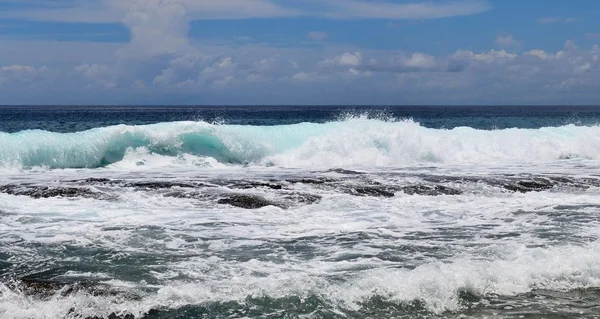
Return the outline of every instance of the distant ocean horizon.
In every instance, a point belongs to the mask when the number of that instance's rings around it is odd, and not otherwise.
[[[365,318],[596,318],[600,310],[600,106],[153,106],[0,106],[0,318],[17,318]]]

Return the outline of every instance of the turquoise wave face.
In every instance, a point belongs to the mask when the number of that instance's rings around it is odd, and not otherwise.
[[[460,164],[464,163],[539,162],[573,159],[600,159],[600,127],[571,125],[536,129],[510,129],[490,131],[462,127],[450,130],[425,128],[412,121],[387,121],[362,118],[353,118],[342,121],[320,124],[314,123],[274,126],[219,125],[202,122],[176,122],[139,126],[122,125],[98,128],[76,133],[58,133],[36,130],[25,131],[9,134],[0,132],[0,168],[30,168],[35,167],[58,168],[95,168],[109,165],[122,161],[129,152],[142,150],[147,154],[174,157],[185,155],[213,159],[222,164],[279,165],[289,167],[394,166],[430,163]]]
[[[229,164],[240,164],[258,162],[267,156],[296,147],[311,136],[318,135],[325,127],[314,124],[301,124],[286,126],[265,127],[226,125],[216,125],[203,122],[175,122],[141,126],[127,126],[123,125],[99,128],[77,133],[58,133],[36,130],[29,130],[11,134],[0,132],[0,166],[8,167],[87,168],[101,167],[121,161],[129,150],[144,148],[148,153],[166,156],[177,156],[183,154],[213,158],[222,163]]]

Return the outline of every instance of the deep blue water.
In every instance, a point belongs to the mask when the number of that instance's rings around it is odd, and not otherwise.
[[[255,125],[276,125],[309,122],[319,123],[337,120],[349,115],[361,115],[366,114],[371,117],[404,119],[411,118],[427,128],[449,128],[467,126],[479,129],[528,128],[536,128],[569,124],[586,125],[594,125],[600,123],[600,106],[398,106],[394,107],[312,106],[285,106],[205,107],[183,106],[0,106],[0,132],[15,132],[31,129],[38,129],[56,132],[76,132],[98,127],[121,124],[138,125],[177,121],[192,121],[201,120],[209,122],[222,122],[226,124]]]

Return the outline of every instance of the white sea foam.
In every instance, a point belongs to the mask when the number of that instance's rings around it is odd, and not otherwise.
[[[99,128],[77,133],[63,134],[40,131],[26,131],[10,134],[0,132],[0,166],[4,168],[17,167],[82,168],[103,166],[123,161],[139,164],[146,162],[148,154],[175,158],[169,164],[213,165],[217,161],[223,164],[275,165],[288,167],[377,166],[399,166],[434,163],[446,164],[523,162],[528,163],[549,162],[575,158],[596,160],[600,158],[600,127],[594,126],[588,127],[571,125],[533,129],[510,129],[487,131],[463,127],[450,130],[426,128],[412,121],[376,120],[359,117],[324,124],[308,123],[274,126],[251,126],[211,124],[203,122],[177,122],[140,126],[116,126]],[[155,165],[163,165],[166,161],[156,161]]]
[[[171,282],[152,294],[146,295],[140,300],[124,300],[118,297],[92,296],[82,292],[64,297],[57,296],[46,300],[26,296],[0,285],[0,314],[10,314],[11,318],[53,318],[62,317],[72,309],[84,316],[107,315],[113,312],[141,315],[152,309],[167,308],[176,309],[180,307],[215,302],[237,301],[243,304],[248,296],[278,298],[293,296],[304,298],[311,296],[318,296],[337,309],[358,311],[363,303],[374,297],[381,297],[392,302],[403,303],[422,300],[431,312],[439,314],[448,311],[460,310],[459,292],[464,291],[483,297],[490,294],[512,296],[529,292],[535,289],[562,291],[600,286],[600,244],[593,243],[585,246],[567,246],[545,249],[516,246],[504,251],[498,259],[489,261],[458,258],[449,263],[428,263],[413,269],[393,269],[382,267],[370,270],[357,271],[353,278],[344,283],[330,283],[324,276],[344,269],[339,264],[320,262],[281,265],[253,260],[233,265],[218,260],[206,261],[204,268],[212,268],[208,278],[204,273],[202,283],[184,282]],[[191,264],[188,271],[200,271],[203,267]],[[365,264],[373,266],[385,266],[382,262],[372,261]],[[254,277],[253,270],[267,275]]]

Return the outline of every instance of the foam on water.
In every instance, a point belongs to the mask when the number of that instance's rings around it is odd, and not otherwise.
[[[128,300],[120,297],[96,296],[83,292],[61,296],[59,291],[53,298],[43,299],[27,296],[0,284],[0,314],[10,314],[11,318],[59,318],[70,312],[85,316],[107,316],[112,313],[131,314],[139,317],[152,309],[177,309],[185,306],[224,302],[246,303],[248,298],[270,298],[274,299],[295,296],[302,299],[317,296],[339,312],[360,311],[364,304],[373,298],[382,298],[387,301],[401,305],[417,301],[423,302],[428,311],[437,314],[461,309],[460,293],[464,292],[480,297],[492,295],[515,296],[537,290],[564,291],[600,287],[600,244],[594,243],[582,247],[568,246],[546,249],[517,246],[508,251],[502,251],[498,259],[491,261],[457,258],[449,263],[428,263],[413,269],[397,269],[382,267],[370,270],[358,271],[346,281],[337,283],[327,280],[325,275],[341,271],[340,265],[318,262],[290,266],[252,260],[232,265],[217,259],[208,260],[203,268],[196,265],[187,270],[192,272],[208,268],[213,269],[208,278],[205,272],[201,282],[172,282],[161,287],[154,293],[143,295],[142,300]],[[261,272],[264,276],[255,276],[252,272]],[[119,282],[109,281],[113,286],[119,286]]]
[[[123,160],[140,164],[146,160],[135,157],[145,157],[149,154],[175,158],[171,164],[211,165],[217,163],[238,165],[244,164],[284,166],[288,167],[377,166],[397,166],[434,163],[448,164],[517,162],[540,163],[573,158],[600,159],[600,127],[567,125],[560,127],[548,127],[537,129],[509,129],[489,131],[462,127],[450,130],[426,128],[410,120],[379,120],[362,117],[350,117],[341,121],[321,124],[312,123],[272,126],[252,126],[212,124],[204,122],[174,122],[140,126],[129,126],[123,125],[99,128],[83,132],[63,134],[37,130],[14,133],[0,133],[0,167],[93,168],[117,163]],[[157,161],[158,166],[165,161]]]
[[[600,288],[600,218],[597,211],[600,206],[600,127],[571,125],[530,129],[477,130],[472,128],[431,129],[412,121],[348,117],[335,122],[268,126],[229,125],[200,122],[174,122],[137,126],[119,125],[66,134],[38,131],[0,133],[0,170],[18,169],[0,175],[0,269],[5,277],[0,282],[0,318],[63,318],[108,317],[111,313],[141,316],[152,310],[174,311],[186,307],[208,307],[205,316],[278,316],[295,307],[306,307],[306,317],[411,317],[414,306],[431,317],[468,314],[465,307],[491,308],[494,298],[532,304],[530,293],[542,290],[560,292]],[[66,288],[33,294],[17,282],[78,282],[113,290],[109,293]],[[249,209],[220,201],[235,196],[258,197],[273,205]],[[405,187],[430,187],[432,193],[406,191]],[[536,305],[565,313],[541,302]],[[453,192],[435,191],[438,186]],[[314,199],[301,201],[303,195]]]

